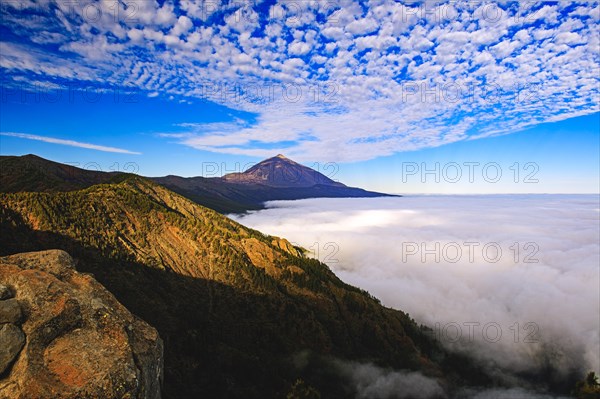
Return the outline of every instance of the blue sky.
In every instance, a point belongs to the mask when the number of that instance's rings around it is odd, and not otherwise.
[[[88,1],[63,3],[45,0],[2,3],[0,41],[1,94],[0,151],[3,155],[33,153],[52,159],[104,170],[128,168],[144,175],[175,174],[189,176],[234,171],[279,152],[346,183],[383,191],[417,193],[560,192],[599,192],[600,75],[599,1],[549,2],[409,2],[405,3],[336,1],[178,2],[130,1],[128,9],[122,4]],[[439,170],[422,176],[423,169]],[[457,164],[463,177],[456,180]],[[501,178],[489,174],[500,170]]]

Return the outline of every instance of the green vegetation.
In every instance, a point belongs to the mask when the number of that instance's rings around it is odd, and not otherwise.
[[[596,376],[595,372],[589,372],[585,379],[581,381],[578,381],[572,394],[578,399],[600,399],[600,383],[597,376]]]
[[[310,386],[305,383],[302,379],[297,379],[290,391],[286,396],[286,399],[319,399],[322,397],[317,390]]]

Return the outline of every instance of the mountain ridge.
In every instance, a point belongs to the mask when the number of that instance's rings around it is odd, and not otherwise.
[[[226,175],[222,177],[183,177],[172,175],[148,178],[197,203],[222,213],[240,213],[264,208],[267,201],[315,198],[355,198],[393,196],[389,194],[379,193],[348,186],[334,181],[317,171],[292,161],[281,154],[258,163],[245,172]],[[60,192],[84,189],[94,185],[118,182],[135,174],[123,172],[106,172],[84,169],[48,160],[32,154],[21,156],[0,156],[0,192],[22,192],[27,191],[50,192]]]
[[[122,175],[128,175],[122,172],[106,172],[84,169],[46,159],[33,154],[28,154],[21,156],[0,156],[0,192],[40,191],[44,192],[53,191],[70,191],[85,188],[97,184],[108,183]]]

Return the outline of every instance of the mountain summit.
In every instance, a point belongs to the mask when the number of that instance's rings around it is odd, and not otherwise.
[[[285,200],[293,200],[313,198],[347,198],[384,197],[392,195],[382,193],[367,191],[360,188],[350,187],[331,179],[333,172],[337,172],[337,167],[333,164],[318,165],[321,170],[330,174],[330,178],[317,170],[297,163],[283,155],[279,154],[260,162],[241,173],[232,173],[219,177],[212,178],[198,177],[185,178],[174,176],[159,177],[152,180],[198,203],[223,213],[241,212],[249,210],[263,209],[266,201]]]
[[[311,187],[317,185],[321,185],[342,187],[346,186],[331,179],[318,171],[300,164],[280,154],[276,156],[266,159],[253,166],[246,171],[241,173],[234,173],[228,174],[222,177],[225,181],[233,183],[249,184],[260,184],[272,187]]]

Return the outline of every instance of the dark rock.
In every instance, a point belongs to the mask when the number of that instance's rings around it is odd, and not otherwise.
[[[11,366],[23,347],[25,342],[25,336],[19,327],[12,324],[4,324],[0,326],[0,376]]]
[[[11,292],[10,288],[5,285],[0,284],[0,300],[8,299],[13,297],[12,290]]]
[[[17,324],[21,320],[22,314],[21,307],[16,299],[12,298],[13,299],[0,300],[0,324],[5,323],[10,323]]]

